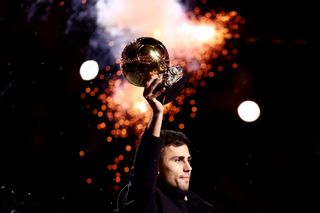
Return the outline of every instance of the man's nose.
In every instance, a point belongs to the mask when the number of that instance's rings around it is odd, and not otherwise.
[[[191,167],[190,162],[185,162],[184,169],[184,171],[191,171],[192,169],[192,165]]]

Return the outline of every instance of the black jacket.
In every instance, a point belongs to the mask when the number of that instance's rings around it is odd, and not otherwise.
[[[171,187],[164,183],[157,181],[158,162],[160,157],[161,142],[160,138],[152,136],[147,130],[143,135],[136,153],[134,162],[130,177],[130,181],[119,194],[117,212],[122,213],[134,212],[145,213],[183,213],[187,212],[192,213],[211,213],[214,209],[212,205],[204,201],[198,196],[190,190],[184,192]]]

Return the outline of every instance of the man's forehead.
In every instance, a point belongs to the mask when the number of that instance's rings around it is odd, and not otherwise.
[[[189,157],[190,155],[189,149],[188,149],[187,145],[178,146],[170,145],[164,148],[164,153],[162,154],[169,156],[184,156]]]

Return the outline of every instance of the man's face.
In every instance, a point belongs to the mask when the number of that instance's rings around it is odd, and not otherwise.
[[[183,145],[178,147],[171,145],[165,147],[161,155],[159,166],[159,178],[166,182],[170,185],[179,189],[185,191],[189,189],[189,184],[191,173],[192,168],[190,164],[191,157],[187,145]]]

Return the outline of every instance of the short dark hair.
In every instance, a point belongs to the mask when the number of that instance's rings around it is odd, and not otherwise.
[[[160,135],[160,137],[162,141],[162,148],[163,148],[167,146],[172,145],[176,147],[184,145],[187,145],[189,148],[190,142],[190,141],[188,137],[183,133],[179,131],[171,130],[161,130]]]

